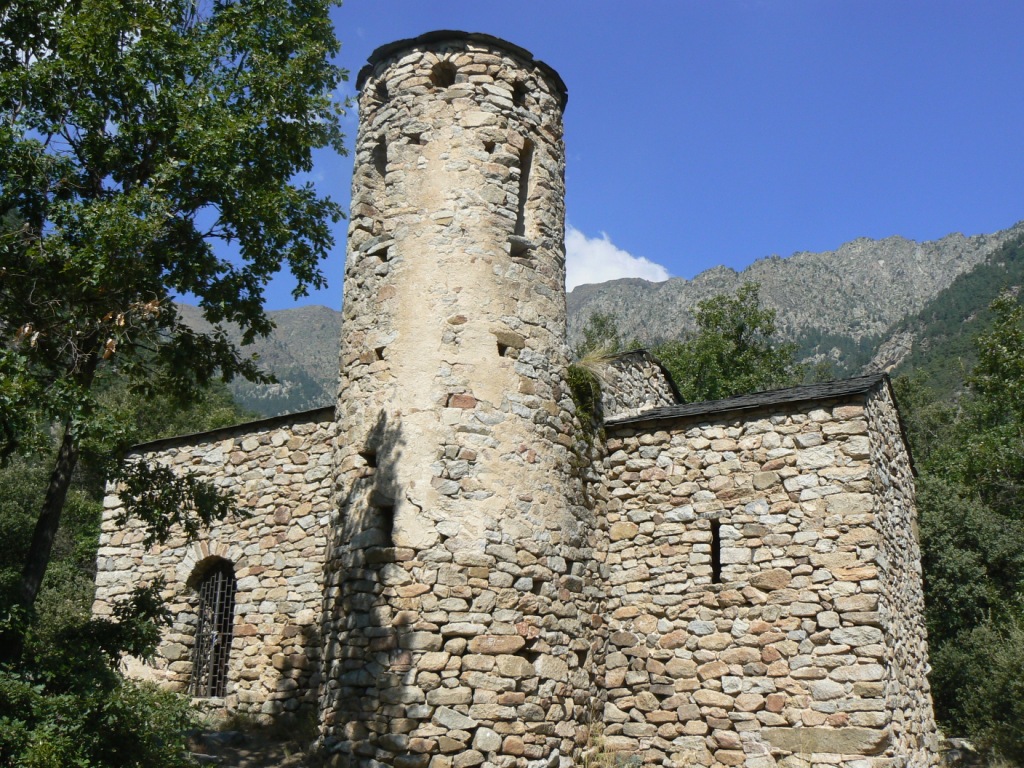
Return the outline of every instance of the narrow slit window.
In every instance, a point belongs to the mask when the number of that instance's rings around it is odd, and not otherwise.
[[[225,696],[233,629],[236,583],[232,565],[227,560],[222,560],[206,572],[197,586],[199,601],[192,671],[188,692],[194,697],[209,698]]]
[[[520,162],[519,189],[517,215],[514,234],[521,237],[526,235],[526,210],[529,193],[534,147],[532,141],[526,140],[520,154]]]
[[[528,229],[527,212],[527,206],[530,190],[534,146],[532,142],[527,139],[520,153],[519,164],[519,185],[515,227],[510,242],[510,254],[514,257],[526,255],[531,247],[529,240],[526,234]]]
[[[394,527],[395,519],[395,506],[392,504],[382,504],[374,506],[375,518],[375,524],[385,535],[389,543],[393,544]]]
[[[520,81],[518,81],[513,84],[512,93],[512,99],[514,106],[520,107],[525,105],[525,101],[527,93],[527,88],[526,84]]]
[[[388,150],[386,141],[382,136],[374,147],[372,159],[374,169],[379,177],[383,179],[386,175],[387,171],[388,157]]]
[[[712,520],[710,524],[711,536],[711,583],[718,584],[722,582],[721,545],[721,523],[717,520]]]

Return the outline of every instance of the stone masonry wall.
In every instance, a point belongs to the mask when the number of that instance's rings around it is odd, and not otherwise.
[[[879,599],[891,589],[893,605],[920,604],[920,584],[889,588],[886,579],[902,580],[913,557],[906,534],[896,534],[911,513],[908,472],[897,472],[889,495],[881,489],[871,453],[887,453],[898,470],[907,468],[890,407],[874,407],[868,418],[863,395],[848,400],[779,406],[758,412],[609,428],[603,499],[607,512],[604,542],[594,541],[607,583],[603,633],[604,742],[606,749],[640,754],[645,762],[678,765],[878,768],[905,764],[934,765],[920,742],[929,725],[915,708],[925,689],[920,621],[880,610]],[[902,565],[892,561],[887,538],[909,558]],[[893,670],[894,653],[910,655],[905,672]],[[886,640],[909,644],[906,651],[887,651]],[[880,425],[889,430],[890,439],[871,434]],[[904,714],[892,714],[895,701]]]
[[[886,629],[886,664],[889,671],[885,686],[885,710],[891,714],[894,753],[905,758],[907,767],[916,768],[932,765],[937,748],[937,731],[927,677],[928,672],[926,635],[923,624],[924,608],[920,548],[918,540],[913,475],[909,457],[901,436],[901,425],[889,387],[883,384],[872,393],[865,412],[869,427],[873,490],[886,514],[877,516],[879,535],[878,569],[887,576],[881,580],[879,607],[881,623]]]
[[[678,394],[661,364],[655,357],[645,350],[638,350],[617,356],[600,367],[602,408],[604,420],[611,420],[637,415],[652,408],[679,404]]]
[[[226,698],[207,702],[216,709],[266,715],[315,707],[320,675],[320,624],[323,589],[323,560],[332,519],[332,470],[333,409],[323,409],[298,415],[294,420],[280,418],[199,435],[148,444],[134,456],[140,460],[162,464],[211,480],[218,488],[234,493],[241,516],[217,524],[189,544],[181,534],[172,535],[165,545],[143,548],[144,531],[137,521],[119,525],[115,519],[123,509],[114,489],[107,495],[99,550],[95,615],[109,615],[116,601],[128,595],[135,586],[166,578],[162,596],[173,614],[173,626],[163,636],[153,660],[128,660],[130,675],[158,681],[174,690],[185,691],[192,671],[198,595],[188,581],[215,557],[232,563],[237,586]]]

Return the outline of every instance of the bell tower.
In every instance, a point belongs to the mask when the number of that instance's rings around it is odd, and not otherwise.
[[[564,156],[561,119],[568,92],[556,72],[523,49],[491,36],[443,30],[377,49],[358,76],[360,114],[345,279],[336,458],[339,520],[328,557],[322,710],[327,745],[350,764],[445,768],[452,765],[502,765],[569,758],[592,690],[584,618],[591,614],[584,591],[591,520],[583,498],[573,404],[566,381],[564,261]]]

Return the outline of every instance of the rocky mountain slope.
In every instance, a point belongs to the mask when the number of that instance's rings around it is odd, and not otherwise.
[[[570,341],[575,343],[585,322],[595,311],[615,316],[623,337],[650,343],[683,335],[693,327],[692,312],[701,299],[734,291],[746,281],[759,282],[764,303],[776,309],[779,332],[800,345],[802,357],[811,360],[832,359],[837,375],[852,375],[868,364],[874,369],[891,369],[900,363],[927,334],[920,321],[913,327],[900,324],[913,318],[962,276],[987,263],[1003,245],[1024,237],[1024,222],[995,234],[966,237],[955,233],[938,240],[920,243],[900,237],[854,240],[833,251],[819,253],[801,252],[786,258],[775,256],[759,259],[742,271],[717,266],[689,280],[674,278],[659,284],[633,278],[580,286],[568,294]],[[232,391],[242,405],[261,414],[272,415],[331,404],[335,394],[341,313],[320,305],[270,312],[278,328],[271,337],[248,347],[279,380],[273,385],[233,382]],[[197,328],[205,327],[197,308],[182,306],[186,319]]]
[[[258,340],[242,350],[246,354],[257,354],[263,369],[274,374],[278,382],[268,385],[255,384],[242,380],[235,380],[230,385],[233,395],[240,405],[259,414],[269,416],[315,408],[331,404],[336,394],[341,312],[322,306],[313,305],[291,309],[268,312],[277,327],[269,338]],[[210,329],[195,306],[179,305],[179,309],[187,323],[198,330]],[[237,344],[241,338],[236,329],[228,328],[229,334]]]
[[[700,300],[721,293],[733,292],[745,282],[759,282],[763,303],[776,309],[779,330],[786,338],[800,342],[822,335],[844,337],[857,342],[866,337],[879,337],[896,322],[916,312],[961,274],[970,270],[1011,237],[1024,232],[1023,222],[991,235],[964,236],[956,233],[935,241],[921,243],[895,236],[880,240],[861,238],[845,244],[836,250],[818,253],[800,252],[786,258],[772,256],[758,260],[740,272],[722,266],[710,269],[689,280],[675,278],[659,283],[627,279],[577,287],[568,297],[570,339],[576,339],[587,319],[594,312],[614,314],[625,337],[651,341],[674,338],[692,328],[692,311]]]
[[[918,312],[902,320],[892,329],[886,341],[878,351],[873,362],[876,368],[892,370],[897,374],[913,374],[939,398],[954,397],[962,387],[965,373],[974,366],[977,356],[974,340],[977,336],[992,331],[992,315],[988,308],[992,301],[1004,290],[1019,295],[1024,286],[1024,234],[1010,240],[990,254],[984,262],[956,279]]]

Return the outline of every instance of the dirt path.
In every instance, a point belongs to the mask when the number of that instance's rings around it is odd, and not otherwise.
[[[200,766],[220,766],[224,768],[312,768],[313,763],[308,760],[305,751],[306,745],[294,740],[280,740],[259,732],[229,731],[199,731],[189,736],[188,748]]]

